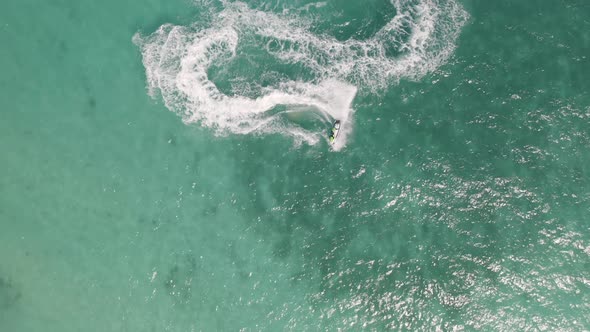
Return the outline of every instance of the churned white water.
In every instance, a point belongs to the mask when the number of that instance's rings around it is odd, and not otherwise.
[[[342,131],[333,147],[336,151],[345,146],[352,127],[353,101],[358,89],[375,92],[401,79],[419,79],[445,62],[453,51],[458,34],[467,17],[466,12],[454,1],[420,0],[405,1],[397,0],[391,2],[396,15],[373,35],[364,41],[352,38],[341,41],[328,34],[314,31],[314,18],[303,15],[309,4],[302,10],[283,10],[280,14],[250,8],[242,2],[222,2],[220,11],[210,6],[212,18],[208,27],[196,23],[192,26],[175,26],[167,23],[150,35],[135,34],[134,41],[141,48],[150,95],[160,94],[168,108],[180,115],[186,123],[194,123],[215,129],[218,134],[281,133],[294,137],[296,142],[316,143],[326,138],[326,132],[306,129],[285,118],[283,113],[291,107],[304,105],[321,114],[328,128],[331,121],[338,119],[342,122]],[[210,76],[211,67],[229,68],[237,58],[244,60],[252,76],[239,78],[241,73],[226,71],[223,75],[236,82],[229,91],[222,91]],[[297,78],[278,74],[273,76],[272,69],[265,68],[265,63],[295,66],[301,74]],[[262,85],[263,77],[273,77]],[[276,111],[276,107],[283,107],[283,111]]]

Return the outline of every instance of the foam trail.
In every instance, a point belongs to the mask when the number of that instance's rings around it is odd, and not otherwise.
[[[222,3],[223,10],[213,14],[209,28],[164,25],[149,36],[134,35],[134,42],[141,48],[150,94],[154,96],[160,93],[167,107],[181,115],[186,123],[197,123],[214,129],[220,134],[279,133],[293,136],[296,142],[315,144],[326,137],[326,133],[304,129],[284,119],[276,109],[280,106],[290,107],[307,106],[319,112],[328,123],[334,118],[342,121],[342,129],[333,150],[338,150],[345,146],[352,129],[352,103],[357,91],[355,84],[371,90],[380,89],[402,78],[416,79],[435,69],[450,56],[460,29],[468,16],[455,1],[420,0],[393,0],[396,16],[368,40],[349,39],[341,42],[330,36],[312,32],[313,21],[286,13],[276,14],[252,9],[242,2]],[[279,63],[297,65],[305,69],[305,79],[281,76],[264,87],[254,80],[242,79],[246,84],[239,89],[223,92],[210,77],[210,69],[215,66],[229,68],[235,59],[247,59],[256,69],[256,61],[269,61],[273,59]],[[249,48],[265,50],[262,60],[244,51]],[[398,56],[389,55],[393,49]],[[263,77],[264,71],[256,77]],[[239,91],[250,93],[240,95]]]

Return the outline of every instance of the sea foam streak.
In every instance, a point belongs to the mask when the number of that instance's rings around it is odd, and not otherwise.
[[[371,91],[379,90],[401,78],[418,79],[446,61],[452,52],[461,27],[467,19],[467,13],[453,0],[392,0],[396,15],[373,36],[365,40],[349,39],[342,42],[331,36],[312,32],[313,21],[288,11],[278,14],[252,9],[242,2],[222,2],[221,11],[211,11],[212,18],[207,27],[192,26],[188,27],[165,24],[149,36],[134,35],[134,41],[141,49],[150,95],[160,93],[167,107],[180,115],[186,123],[195,123],[216,129],[218,133],[280,133],[292,135],[298,142],[314,144],[327,135],[323,132],[305,129],[285,118],[288,108],[305,106],[321,115],[326,123],[339,118],[342,123],[341,134],[333,148],[337,150],[344,146],[351,131],[352,102],[357,92],[357,85]],[[230,91],[222,91],[210,76],[212,68],[229,67],[238,58],[249,61],[257,72],[254,78],[266,75],[259,62],[273,60],[278,63],[297,66],[302,68],[300,77],[289,77],[277,72],[276,78],[263,84],[255,79],[235,77]],[[262,50],[266,58],[246,54],[250,48]],[[228,72],[227,77],[240,75]]]

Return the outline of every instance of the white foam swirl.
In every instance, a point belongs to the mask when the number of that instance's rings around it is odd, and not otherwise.
[[[223,3],[222,10],[214,13],[209,28],[174,26],[166,23],[150,36],[134,35],[134,41],[141,49],[150,93],[153,97],[159,92],[168,108],[182,116],[184,121],[214,128],[220,133],[285,133],[311,144],[316,143],[325,133],[304,129],[285,118],[285,110],[294,105],[305,105],[322,115],[326,122],[337,118],[343,122],[342,134],[335,148],[341,148],[346,142],[346,134],[350,132],[351,105],[357,90],[356,85],[375,91],[403,78],[417,79],[444,63],[453,51],[458,34],[468,15],[454,0],[393,0],[396,15],[371,37],[365,40],[349,39],[341,41],[331,36],[313,31],[313,21],[287,12],[276,14],[253,9],[241,2]],[[239,58],[248,60],[257,75],[243,78],[232,77],[236,84],[228,91],[221,91],[211,77],[211,68],[231,67],[231,63]],[[290,77],[277,72],[275,79],[264,85],[251,77],[264,77],[267,73],[259,61],[272,61],[302,68],[299,77]],[[248,56],[248,48],[261,51],[261,56]],[[235,74],[225,73],[229,77]],[[276,108],[285,107],[282,111]]]

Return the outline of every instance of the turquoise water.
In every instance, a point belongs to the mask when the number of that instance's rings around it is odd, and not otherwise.
[[[586,166],[590,161],[590,5],[585,1],[367,1],[259,1],[239,2],[159,0],[116,2],[7,0],[0,3],[0,150],[0,331],[308,331],[407,330],[590,331],[590,175]],[[325,141],[331,119],[344,119],[344,129],[334,147]]]

